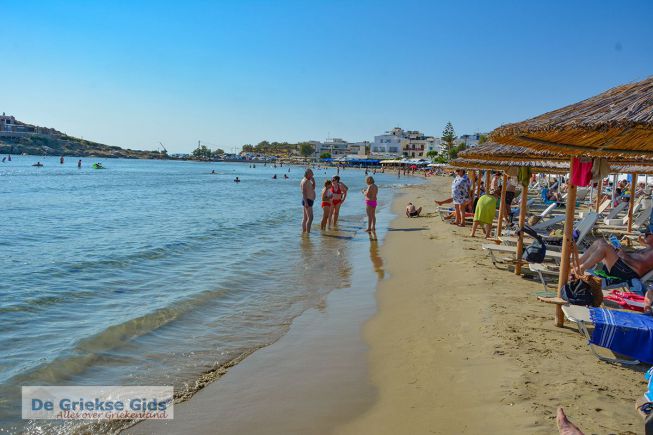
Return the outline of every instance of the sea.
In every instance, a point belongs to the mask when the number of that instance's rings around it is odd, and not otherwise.
[[[84,430],[78,423],[57,424],[47,421],[23,421],[20,412],[20,387],[24,385],[174,385],[177,400],[187,399],[230,367],[254,351],[279,339],[302,312],[323,303],[330,291],[350,286],[356,268],[374,268],[374,261],[352,262],[356,250],[369,252],[371,238],[366,234],[363,195],[365,172],[359,169],[340,170],[342,181],[349,186],[349,197],[342,207],[340,229],[323,232],[318,228],[322,212],[317,201],[313,231],[308,237],[301,234],[302,205],[299,186],[305,167],[266,164],[83,158],[79,169],[76,157],[66,157],[62,165],[58,157],[16,156],[0,165],[0,407],[0,433],[66,433]],[[391,173],[373,175],[379,187],[378,236],[381,242],[391,220],[390,202],[401,187],[421,181]],[[336,174],[336,168],[319,168],[314,170],[319,191],[325,180]],[[95,426],[93,431],[116,432],[116,425]],[[97,161],[106,169],[92,168]],[[31,166],[39,160],[43,167]]]

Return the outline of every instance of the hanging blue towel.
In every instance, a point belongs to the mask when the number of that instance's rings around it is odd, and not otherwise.
[[[595,326],[590,342],[595,345],[609,349],[618,353],[653,365],[653,316],[649,315],[598,308],[590,308],[590,317]]]

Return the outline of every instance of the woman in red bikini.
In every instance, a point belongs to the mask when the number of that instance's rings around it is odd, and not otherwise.
[[[340,177],[336,175],[337,176],[332,177],[332,184],[331,188],[332,196],[332,215],[333,213],[332,221],[334,228],[338,222],[340,208],[342,204],[345,200],[347,195],[348,188],[345,184],[340,181]]]
[[[367,188],[362,191],[365,196],[366,211],[368,219],[368,227],[365,232],[370,232],[374,233],[375,231],[376,218],[375,213],[377,205],[377,200],[378,188],[375,184],[373,177],[369,176],[366,178]]]
[[[321,206],[323,210],[323,215],[320,227],[324,230],[331,227],[332,198],[332,192],[331,190],[332,184],[331,180],[326,180],[323,187],[321,194]]]

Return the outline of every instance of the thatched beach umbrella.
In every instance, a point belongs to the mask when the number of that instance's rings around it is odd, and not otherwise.
[[[504,145],[524,146],[537,151],[546,151],[563,154],[569,157],[585,155],[589,156],[606,157],[617,160],[626,158],[646,160],[653,158],[653,77],[642,81],[617,87],[578,103],[567,106],[521,122],[501,126],[491,133],[491,139]],[[577,187],[570,183],[567,201],[566,215],[558,289],[559,295],[562,288],[567,281],[569,272],[569,259],[571,251],[571,236]],[[559,305],[556,310],[556,326],[562,326],[565,318]],[[574,168],[570,168],[571,179]]]
[[[497,236],[501,236],[503,225],[503,221],[507,213],[505,205],[506,189],[508,177],[506,171],[511,167],[529,167],[533,172],[552,173],[566,173],[570,170],[568,162],[564,161],[532,160],[515,160],[516,155],[514,153],[512,158],[504,157],[508,160],[491,160],[459,158],[450,162],[450,165],[456,168],[467,169],[478,169],[504,171],[501,193],[499,215],[497,225]],[[528,187],[523,186],[520,201],[520,211],[518,224],[520,228],[524,227],[528,203]],[[515,267],[515,274],[521,274],[521,258],[523,250],[523,232],[520,231],[517,243],[517,261]],[[527,154],[528,150],[523,148],[520,151]],[[482,156],[481,152],[474,155]]]
[[[492,132],[491,139],[502,144],[528,147],[536,151],[558,152],[568,155],[583,155],[613,157],[630,157],[653,158],[653,76],[640,82],[619,86],[580,102],[538,116],[521,122],[501,126]]]
[[[512,161],[537,160],[546,160],[550,161],[559,160],[568,160],[564,154],[542,150],[534,150],[526,147],[506,145],[491,141],[487,141],[482,144],[464,150],[458,153],[458,158],[471,159],[475,159],[508,162]]]

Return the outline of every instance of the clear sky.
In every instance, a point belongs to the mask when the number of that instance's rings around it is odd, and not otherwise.
[[[324,140],[328,135],[353,141],[366,140],[396,126],[440,136],[445,123],[451,120],[458,134],[490,130],[503,123],[521,120],[593,95],[618,84],[643,79],[653,74],[653,1],[414,1],[410,0],[288,1],[237,0],[229,1],[63,1],[6,1],[0,2],[0,109],[26,122],[57,128],[66,133],[109,144],[140,149],[155,149],[161,140],[171,152],[190,152],[199,140],[228,150],[265,139],[272,141]]]

